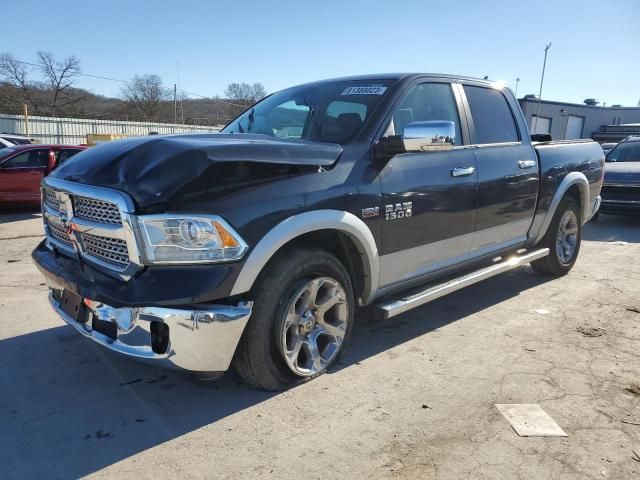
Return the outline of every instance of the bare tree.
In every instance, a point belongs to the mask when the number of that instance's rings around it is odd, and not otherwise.
[[[233,83],[229,84],[225,92],[225,96],[229,99],[235,100],[237,102],[244,105],[250,105],[265,97],[267,93],[263,85],[258,82],[251,85],[243,82],[244,83]]]
[[[24,63],[17,60],[10,53],[0,53],[0,78],[6,84],[14,88],[2,89],[2,92],[11,92],[1,95],[4,102],[21,108],[22,104],[28,104],[36,115],[40,113],[39,104],[34,97],[34,89],[32,84],[28,79],[28,66]]]
[[[79,102],[83,98],[79,89],[74,88],[76,77],[81,73],[79,58],[72,56],[57,62],[51,53],[43,52],[37,52],[38,58],[37,66],[17,60],[9,53],[0,53],[0,78],[6,88],[0,89],[0,93],[3,104],[12,109],[21,109],[22,104],[27,104],[34,114],[56,115],[60,109]],[[30,66],[41,72],[43,81],[34,81],[29,79]]]
[[[44,82],[50,92],[48,113],[52,116],[56,115],[58,109],[79,102],[82,98],[77,95],[68,95],[73,87],[77,76],[81,74],[80,61],[77,57],[73,56],[66,57],[61,61],[57,61],[50,52],[37,51],[39,68],[44,77]]]
[[[163,103],[169,98],[169,90],[163,86],[161,78],[157,75],[153,74],[146,74],[144,75],[136,75],[132,79],[122,90],[122,94],[125,99],[133,109],[133,113],[138,115],[145,120],[157,120],[163,106]]]

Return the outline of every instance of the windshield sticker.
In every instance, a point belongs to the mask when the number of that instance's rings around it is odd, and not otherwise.
[[[386,91],[387,87],[381,86],[361,86],[357,87],[349,87],[344,90],[341,94],[342,96],[351,95],[382,95]]]

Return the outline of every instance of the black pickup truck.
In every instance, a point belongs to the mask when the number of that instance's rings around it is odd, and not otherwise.
[[[42,182],[42,204],[46,238],[33,252],[33,259],[50,286],[49,302],[60,316],[82,334],[112,350],[131,357],[209,375],[224,373],[232,364],[249,385],[276,390],[322,374],[336,362],[349,338],[356,308],[368,306],[374,315],[390,318],[473,283],[530,262],[536,271],[554,275],[565,275],[574,265],[580,248],[581,228],[599,208],[604,159],[602,149],[593,141],[532,142],[523,115],[511,91],[488,81],[453,76],[426,74],[387,74],[321,81],[280,91],[255,104],[218,134],[151,136],[110,142],[79,153]]]

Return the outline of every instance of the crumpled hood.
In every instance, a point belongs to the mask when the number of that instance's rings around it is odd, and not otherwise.
[[[165,202],[181,189],[198,178],[217,163],[240,162],[285,165],[296,165],[313,169],[319,166],[331,166],[342,153],[341,145],[300,140],[279,139],[263,135],[231,134],[188,134],[186,135],[148,136],[107,142],[88,149],[74,156],[54,171],[51,176],[59,179],[119,190],[129,194],[139,207]]]
[[[640,183],[640,162],[609,162],[605,164],[605,174],[604,183]]]

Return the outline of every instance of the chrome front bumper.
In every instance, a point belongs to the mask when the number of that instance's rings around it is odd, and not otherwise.
[[[87,320],[83,323],[75,320],[64,311],[54,292],[55,288],[50,288],[49,300],[53,308],[63,320],[82,334],[109,349],[129,357],[153,364],[200,373],[209,374],[227,371],[229,367],[239,340],[251,314],[252,302],[241,303],[236,306],[212,305],[196,310],[150,307],[128,308],[116,308],[86,300]],[[96,330],[94,320],[115,324],[111,331],[118,333],[110,336]],[[158,337],[165,340],[159,346]],[[159,328],[159,323],[167,326]]]

